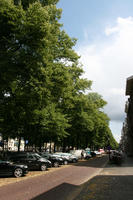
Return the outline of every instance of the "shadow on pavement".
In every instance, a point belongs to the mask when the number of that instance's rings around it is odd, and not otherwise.
[[[129,157],[125,156],[120,164],[111,163],[109,160],[107,164],[105,167],[105,168],[116,167],[133,167],[133,157]]]
[[[76,194],[80,192],[79,189],[80,191],[81,186],[78,186],[66,183],[64,183],[50,190],[49,191],[42,194],[31,199],[32,200],[71,200],[75,198],[75,192]]]
[[[109,173],[110,172],[112,173],[108,174],[102,174],[94,177],[90,180],[83,184],[78,186],[66,183],[64,183],[32,199],[33,200],[85,200],[125,200],[125,199],[129,200],[133,200],[133,175],[132,171],[133,163],[133,158],[129,157],[126,157],[124,162],[122,163],[122,167],[113,170],[116,170],[114,171],[107,170],[118,165],[113,165],[108,163],[104,168],[104,171]],[[103,155],[103,157],[81,162],[76,164],[76,166],[80,166],[97,167],[99,164],[100,160],[104,159],[108,160],[106,156],[104,157]],[[131,170],[131,175],[126,174],[128,171],[128,174]],[[113,174],[112,172],[116,172],[114,173],[120,172],[117,174]],[[93,162],[95,159],[95,163]]]
[[[86,183],[84,185],[82,190],[79,195],[75,198],[72,200],[123,200],[127,199],[128,200],[132,200],[133,198],[133,188],[132,190],[133,182],[133,176],[97,176],[95,177]]]
[[[133,182],[133,176],[96,176],[89,181],[84,184],[77,186],[65,183],[62,184],[32,199],[30,200],[123,200],[127,199],[128,200],[132,200],[133,198],[133,188],[132,190]]]

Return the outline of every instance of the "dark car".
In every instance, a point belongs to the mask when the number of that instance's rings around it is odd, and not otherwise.
[[[8,161],[4,161],[0,160],[0,176],[11,176],[20,177],[26,175],[28,172],[28,166],[24,165],[13,164],[13,163]]]
[[[39,154],[44,158],[48,159],[50,162],[51,160],[52,166],[56,167],[60,167],[58,166],[63,164],[63,159],[61,157],[55,156],[52,154],[43,152]]]
[[[36,153],[26,152],[22,152],[18,153],[15,153],[8,156],[8,160],[15,162],[13,163],[26,164],[28,166],[29,170],[39,170],[44,171],[48,168],[51,167],[51,163],[50,161],[46,159],[41,157],[40,155]]]
[[[66,165],[69,163],[69,158],[68,157],[64,157],[58,154],[54,153],[53,152],[52,156],[57,158],[61,158],[63,160],[63,164]]]
[[[111,151],[111,153],[109,155],[109,160],[111,163],[120,164],[121,164],[124,157],[123,156],[122,152],[115,150]]]
[[[96,157],[96,153],[93,151],[91,151],[91,155],[92,157]]]

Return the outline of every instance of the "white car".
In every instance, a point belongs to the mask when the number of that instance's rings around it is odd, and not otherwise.
[[[69,162],[74,162],[74,163],[78,161],[78,158],[74,155],[70,153],[58,152],[56,152],[55,155],[60,155],[60,156],[65,158],[68,159]]]
[[[102,153],[98,151],[94,151],[95,154],[97,155],[101,155]]]
[[[81,157],[81,152],[83,151],[84,152],[84,156],[85,158],[86,154],[84,150],[80,149],[78,150],[70,150],[70,153],[77,157],[79,160]]]

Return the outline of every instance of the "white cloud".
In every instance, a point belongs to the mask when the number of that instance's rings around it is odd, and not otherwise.
[[[101,94],[108,104],[105,108],[105,110],[111,119],[111,124],[114,121],[122,124],[122,122],[124,119],[124,110],[126,97],[125,96],[126,81],[127,77],[133,75],[133,17],[123,18],[119,17],[116,21],[116,25],[111,27],[105,27],[105,37],[92,42],[92,44],[88,43],[88,39],[86,42],[86,45],[80,45],[77,51],[81,56],[81,61],[83,64],[85,73],[84,76],[91,80],[93,80],[93,84],[92,89],[97,92]],[[118,137],[118,131],[117,133],[117,139]],[[120,131],[118,129],[119,133],[120,135]]]
[[[115,33],[119,32],[119,28],[117,27],[109,28],[109,27],[105,29],[105,34],[108,36],[114,33]]]

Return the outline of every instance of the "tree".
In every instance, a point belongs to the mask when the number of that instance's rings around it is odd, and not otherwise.
[[[58,22],[61,16],[61,9],[56,9],[56,4],[59,0],[0,0],[0,47],[0,106],[1,110],[0,115],[0,130],[5,137],[21,138],[28,139],[30,144],[40,145],[46,141],[50,141],[54,142],[58,145],[69,146],[85,147],[92,143],[95,145],[105,144],[106,130],[108,126],[108,118],[101,110],[106,103],[98,93],[86,93],[90,90],[92,82],[82,78],[83,71],[82,66],[79,62],[79,57],[73,48],[76,43],[76,39],[68,36],[65,31],[61,29],[62,25]]]

